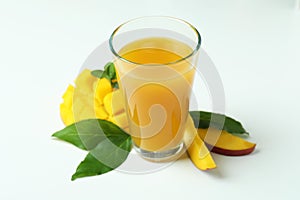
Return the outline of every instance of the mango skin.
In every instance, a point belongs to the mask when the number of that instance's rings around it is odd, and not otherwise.
[[[206,145],[212,152],[228,156],[240,156],[247,155],[253,152],[257,144],[249,142],[239,137],[233,135],[223,130],[223,131],[218,130],[213,128],[209,128],[211,129],[198,129],[197,132],[201,139],[205,141]]]

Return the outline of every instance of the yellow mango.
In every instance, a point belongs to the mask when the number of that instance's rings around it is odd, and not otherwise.
[[[109,116],[104,107],[105,106],[98,106],[100,107],[95,107],[96,117],[96,118],[101,119],[108,119]]]
[[[87,94],[91,94],[93,91],[93,87],[94,83],[98,81],[98,78],[97,78],[92,75],[90,70],[86,69],[84,69],[78,76],[74,82],[75,82],[75,86],[82,92],[80,93]]]
[[[62,120],[65,125],[69,125],[73,123],[74,123],[73,111],[72,110],[73,101],[74,87],[71,85],[69,85],[62,97],[63,99],[63,103],[61,103],[60,108],[60,112],[61,118]]]
[[[185,132],[184,137],[185,146],[187,147],[188,153],[190,157],[190,158],[196,167],[202,170],[206,170],[216,168],[216,165],[210,153],[202,139],[201,139],[197,133],[197,129],[194,126],[193,120],[192,119],[190,115],[189,115],[187,119]]]
[[[74,91],[74,87],[71,85],[69,85],[62,97],[64,101],[64,105],[67,107],[70,107],[72,104]]]
[[[91,71],[85,68],[78,76],[75,81],[75,87],[69,85],[63,96],[63,102],[60,106],[60,112],[62,120],[65,125],[69,125],[76,122],[86,119],[93,118],[107,119],[109,116],[103,106],[103,100],[104,96],[111,92],[112,88],[110,83],[111,82],[104,78],[103,79],[99,79],[91,75]]]
[[[215,128],[212,128],[208,129],[198,129],[198,134],[205,142],[208,146],[212,147],[212,152],[218,153],[223,155],[234,156],[238,156],[250,154],[255,148],[256,144],[247,141],[239,137],[233,135],[223,130],[220,135],[220,130],[214,129]]]
[[[112,97],[114,92],[112,92],[108,94],[103,98],[103,104],[105,109],[107,113],[111,116],[113,115],[112,108]]]
[[[113,89],[109,80],[105,78],[100,78],[102,79],[98,79],[95,83],[94,81],[93,88],[95,101],[96,101],[98,105],[102,105],[103,103],[103,98],[113,90]]]
[[[67,126],[73,123],[74,123],[75,120],[74,119],[73,115],[72,108],[67,107],[63,104],[61,104],[60,107],[60,112],[61,118],[64,124]]]
[[[109,115],[112,116],[117,115],[125,111],[124,109],[125,107],[123,95],[121,91],[121,90],[118,89],[108,94],[104,97],[103,102],[105,108]]]
[[[128,124],[127,117],[125,112],[123,112],[117,115],[111,116],[108,120],[115,124],[121,128],[124,129],[128,128],[129,125]]]

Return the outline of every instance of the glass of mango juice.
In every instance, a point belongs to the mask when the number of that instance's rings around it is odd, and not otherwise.
[[[201,38],[197,29],[187,22],[176,18],[157,16],[151,16],[134,19],[119,26],[112,34],[109,41],[110,48],[115,58],[114,61],[117,73],[119,85],[124,97],[121,101],[125,101],[125,109],[129,125],[129,133],[132,137],[135,150],[145,159],[156,162],[169,161],[178,158],[184,150],[183,137],[187,117],[189,109],[189,104],[194,76],[196,69],[198,54],[201,42]]]

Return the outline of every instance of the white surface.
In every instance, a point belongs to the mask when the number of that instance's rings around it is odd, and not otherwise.
[[[133,0],[121,1],[39,1],[35,0],[21,1],[0,1],[0,58],[1,120],[1,138],[0,142],[1,158],[0,199],[92,199],[223,199],[299,199],[300,169],[298,144],[300,139],[299,124],[300,101],[299,60],[300,44],[300,13],[295,8],[295,0],[249,0],[203,1],[199,0],[171,1],[154,0],[150,1]],[[107,39],[114,28],[122,22],[134,17],[156,14],[169,15],[185,19],[193,24],[200,30],[203,40],[203,46],[214,61],[221,75],[225,89],[227,113],[242,121],[251,134],[250,139],[258,143],[258,148],[252,155],[241,157],[228,157],[213,155],[219,168],[213,172],[204,172],[197,170],[189,160],[180,160],[162,171],[145,175],[131,175],[115,172],[96,177],[83,179],[71,182],[70,177],[79,163],[86,154],[70,145],[52,140],[50,135],[63,127],[59,117],[59,106],[61,96],[68,84],[72,82],[86,57],[103,41]],[[210,103],[203,99],[203,108]]]

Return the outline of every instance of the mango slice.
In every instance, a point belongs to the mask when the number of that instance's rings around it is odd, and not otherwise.
[[[61,117],[63,122],[66,126],[79,121],[92,118],[107,119],[109,118],[109,114],[107,112],[104,108],[103,102],[103,98],[109,93],[113,90],[109,80],[105,79],[99,79],[91,75],[91,71],[85,68],[78,76],[75,81],[75,86],[69,85],[65,92],[63,96],[63,101],[60,106],[60,111]]]
[[[212,147],[212,152],[213,152],[224,155],[231,156],[240,156],[250,154],[255,149],[256,145],[256,144],[247,141],[239,137],[233,135],[225,131],[221,131],[221,135],[219,130],[213,128],[209,128],[211,129],[198,129],[198,134],[202,140],[204,140],[207,146]]]
[[[216,165],[210,153],[202,139],[201,139],[197,133],[197,129],[194,126],[193,120],[192,120],[191,116],[188,116],[186,124],[186,127],[184,137],[185,146],[187,147],[188,153],[190,157],[190,158],[196,167],[202,170],[207,170],[216,168]]]
[[[93,93],[93,89],[94,83],[98,81],[99,79],[91,75],[91,71],[87,69],[84,69],[78,76],[75,80],[75,87],[79,90],[80,90],[82,94],[91,94]]]
[[[110,116],[118,115],[119,114],[125,112],[124,108],[125,108],[124,100],[122,92],[119,89],[114,91],[110,93],[109,93],[104,97],[103,102],[104,106],[106,110]]]
[[[129,126],[128,124],[127,117],[125,112],[123,112],[117,115],[115,115],[109,118],[108,120],[115,124],[121,128],[125,130],[127,130]]]
[[[98,104],[99,105],[103,105],[103,100],[106,95],[113,91],[113,89],[109,80],[105,78],[100,78],[102,79],[98,79],[98,81],[94,82],[93,87],[93,92],[95,100]]]
[[[63,122],[65,125],[69,125],[73,123],[74,123],[74,119],[72,107],[73,101],[74,87],[71,85],[69,85],[64,94],[62,98],[63,98],[64,101],[63,102],[60,106],[60,112],[61,118]]]

